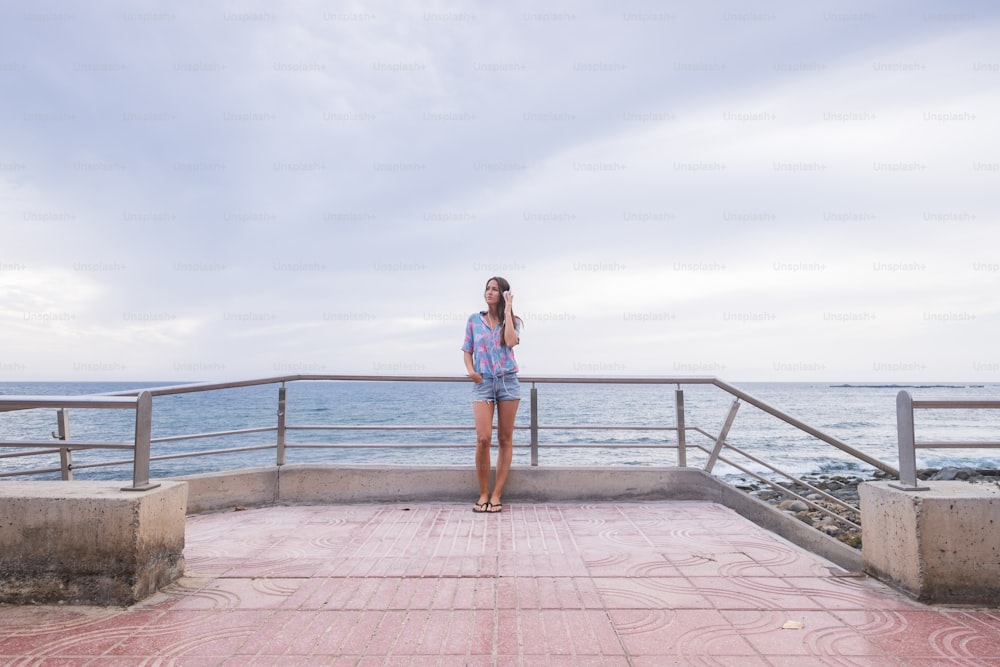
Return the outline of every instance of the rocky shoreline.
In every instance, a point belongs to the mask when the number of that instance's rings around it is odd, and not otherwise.
[[[778,489],[755,479],[740,479],[734,486],[838,540],[860,550],[862,543],[862,535],[860,529],[843,522],[816,507],[821,507],[849,522],[861,526],[859,490],[858,485],[867,481],[881,481],[892,478],[878,470],[872,476],[866,477],[854,475],[834,475],[819,473],[803,475],[800,479],[810,485],[813,489],[788,481],[777,482]],[[947,467],[939,469],[925,469],[917,471],[917,478],[921,480],[957,480],[972,483],[994,483],[1000,485],[1000,470],[988,470]],[[848,505],[853,509],[846,509],[825,497],[824,493]]]

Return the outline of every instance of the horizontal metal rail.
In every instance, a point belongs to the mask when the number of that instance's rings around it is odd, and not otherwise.
[[[210,450],[156,456],[149,459],[153,461],[159,461],[198,457],[212,455],[220,455],[253,451],[275,450],[275,445],[258,445],[245,447]],[[118,460],[116,461],[104,461],[88,464],[74,464],[74,470],[91,469],[132,464],[133,460]],[[60,472],[59,467],[40,470],[33,470],[32,474]],[[22,472],[0,473],[0,477],[11,477],[25,474]],[[130,488],[124,490],[134,490]]]
[[[911,399],[912,407],[918,409],[1000,409],[1000,400],[930,400],[926,399],[916,400]]]
[[[12,396],[0,396],[0,412],[44,408],[92,408],[113,409],[117,408],[134,409],[137,403],[135,398],[129,398],[129,396],[138,396],[138,393],[119,396],[113,395],[52,396],[43,395],[37,396],[28,395]]]
[[[967,442],[963,441],[921,441],[915,443],[915,448],[934,449],[987,449],[1000,448],[1000,441],[971,441]]]
[[[1000,409],[1000,400],[956,400],[928,399],[914,400],[909,392],[902,390],[897,395],[896,408],[898,449],[900,462],[900,484],[895,486],[902,489],[915,491],[928,490],[929,487],[918,485],[916,475],[916,448],[929,449],[949,449],[1000,448],[1000,442],[990,441],[965,442],[947,441],[917,442],[915,434],[914,409],[952,410],[957,409],[979,410],[986,409]]]
[[[41,468],[37,469],[33,469],[30,473],[34,475],[41,474],[57,473],[61,472],[61,468]],[[25,473],[21,471],[10,471],[1,473],[0,474],[0,478],[14,477],[23,475]]]
[[[35,456],[45,454],[58,454],[61,449],[34,449],[30,451],[21,451],[17,452],[0,454],[0,459],[25,457],[30,456]],[[46,447],[51,447],[52,442],[46,442]]]
[[[303,431],[316,430],[347,431],[411,431],[415,430],[434,431],[475,431],[474,426],[460,426],[456,425],[440,426],[400,425],[300,425],[296,426],[288,425],[285,430],[299,430]],[[676,431],[676,427],[601,425],[537,425],[537,430],[576,430],[615,431]],[[529,430],[531,425],[515,425],[515,430]],[[260,430],[275,430],[274,427]],[[185,436],[176,436],[176,439],[181,439]],[[496,423],[492,427],[496,429]]]
[[[168,436],[150,439],[152,443],[157,443],[174,442],[178,441],[209,438],[258,433],[273,432],[277,430],[277,427],[259,427],[251,428],[230,430],[186,435]]]
[[[216,455],[257,451],[275,450],[275,445],[270,444],[268,445],[252,445],[248,446],[219,449],[201,451],[197,452],[189,452],[166,455],[159,455],[151,458],[152,461],[175,460],[173,459],[191,458],[209,455]]]
[[[300,443],[287,445],[288,448],[303,449],[384,449],[388,450],[403,449],[469,449],[470,445],[465,443],[394,443]],[[610,446],[606,443],[547,443],[545,447],[547,450],[560,449],[590,449],[607,450]],[[663,444],[643,444],[629,443],[620,448],[635,449],[677,449],[677,445]],[[513,444],[514,450],[531,449],[531,444]],[[273,449],[273,444],[267,447]]]
[[[72,446],[73,449],[134,449],[134,444],[130,443],[102,441],[73,441]],[[0,446],[7,447],[23,447],[46,448],[52,447],[52,441],[24,440],[5,440],[0,442]],[[37,452],[30,452],[33,454]]]
[[[300,381],[345,381],[368,382],[445,382],[470,383],[469,377],[463,376],[366,375],[331,375],[298,374],[234,381],[175,385],[137,390],[127,390],[102,394],[108,396],[134,396],[140,391],[149,391],[154,397],[158,396],[276,384],[281,384]],[[520,383],[543,384],[631,384],[656,385],[710,385],[715,384],[721,388],[725,384],[713,377],[582,377],[526,376],[520,375]]]

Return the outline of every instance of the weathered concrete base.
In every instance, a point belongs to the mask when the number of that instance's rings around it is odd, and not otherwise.
[[[128,605],[147,597],[182,575],[187,488],[184,482],[164,482],[157,488],[143,492],[121,491],[122,482],[55,481],[51,482],[7,482],[0,484],[0,603],[44,603],[63,602],[108,605]]]
[[[263,506],[279,504],[325,504],[387,502],[473,502],[478,492],[475,469],[471,466],[451,466],[435,467],[296,464],[273,468],[256,469],[185,477],[190,487],[188,506],[191,513],[222,510],[240,506]],[[703,500],[721,504],[793,543],[850,571],[861,572],[862,566],[861,553],[794,518],[698,469],[669,467],[524,467],[512,467],[504,493],[504,503],[639,500]]]
[[[923,602],[1000,606],[1000,491],[995,485],[973,484],[963,481],[921,481],[926,491],[908,491],[891,487],[889,482],[866,482],[859,487],[863,525],[863,562],[868,572]]]

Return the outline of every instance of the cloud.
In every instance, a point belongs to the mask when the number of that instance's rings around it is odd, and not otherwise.
[[[806,7],[782,2],[759,11],[728,3],[699,6],[642,3],[622,9],[590,4],[476,6],[371,4],[170,8],[159,12],[108,1],[80,8],[57,4],[8,16],[0,77],[14,102],[0,131],[0,214],[6,238],[0,252],[5,358],[17,362],[17,379],[211,379],[289,372],[461,372],[458,349],[465,316],[481,306],[481,286],[491,274],[510,277],[527,326],[519,358],[526,373],[662,374],[707,371],[735,380],[882,379],[901,374],[953,380],[995,367],[996,189],[997,169],[995,11],[977,5],[945,10],[930,3]]]

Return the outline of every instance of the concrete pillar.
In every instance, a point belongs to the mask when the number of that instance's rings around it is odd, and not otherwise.
[[[1000,602],[1000,489],[994,484],[973,484],[963,481],[922,481],[927,490],[920,491],[903,490],[891,487],[889,482],[865,482],[859,488],[863,533],[862,555],[866,570],[873,575],[905,591],[922,602],[946,604],[968,604],[997,606]]]
[[[120,490],[121,482],[96,482],[76,481],[36,482],[0,482],[0,603],[65,602],[108,605],[128,605],[147,597],[182,575],[187,488],[184,482],[164,482],[153,490],[142,492]]]

